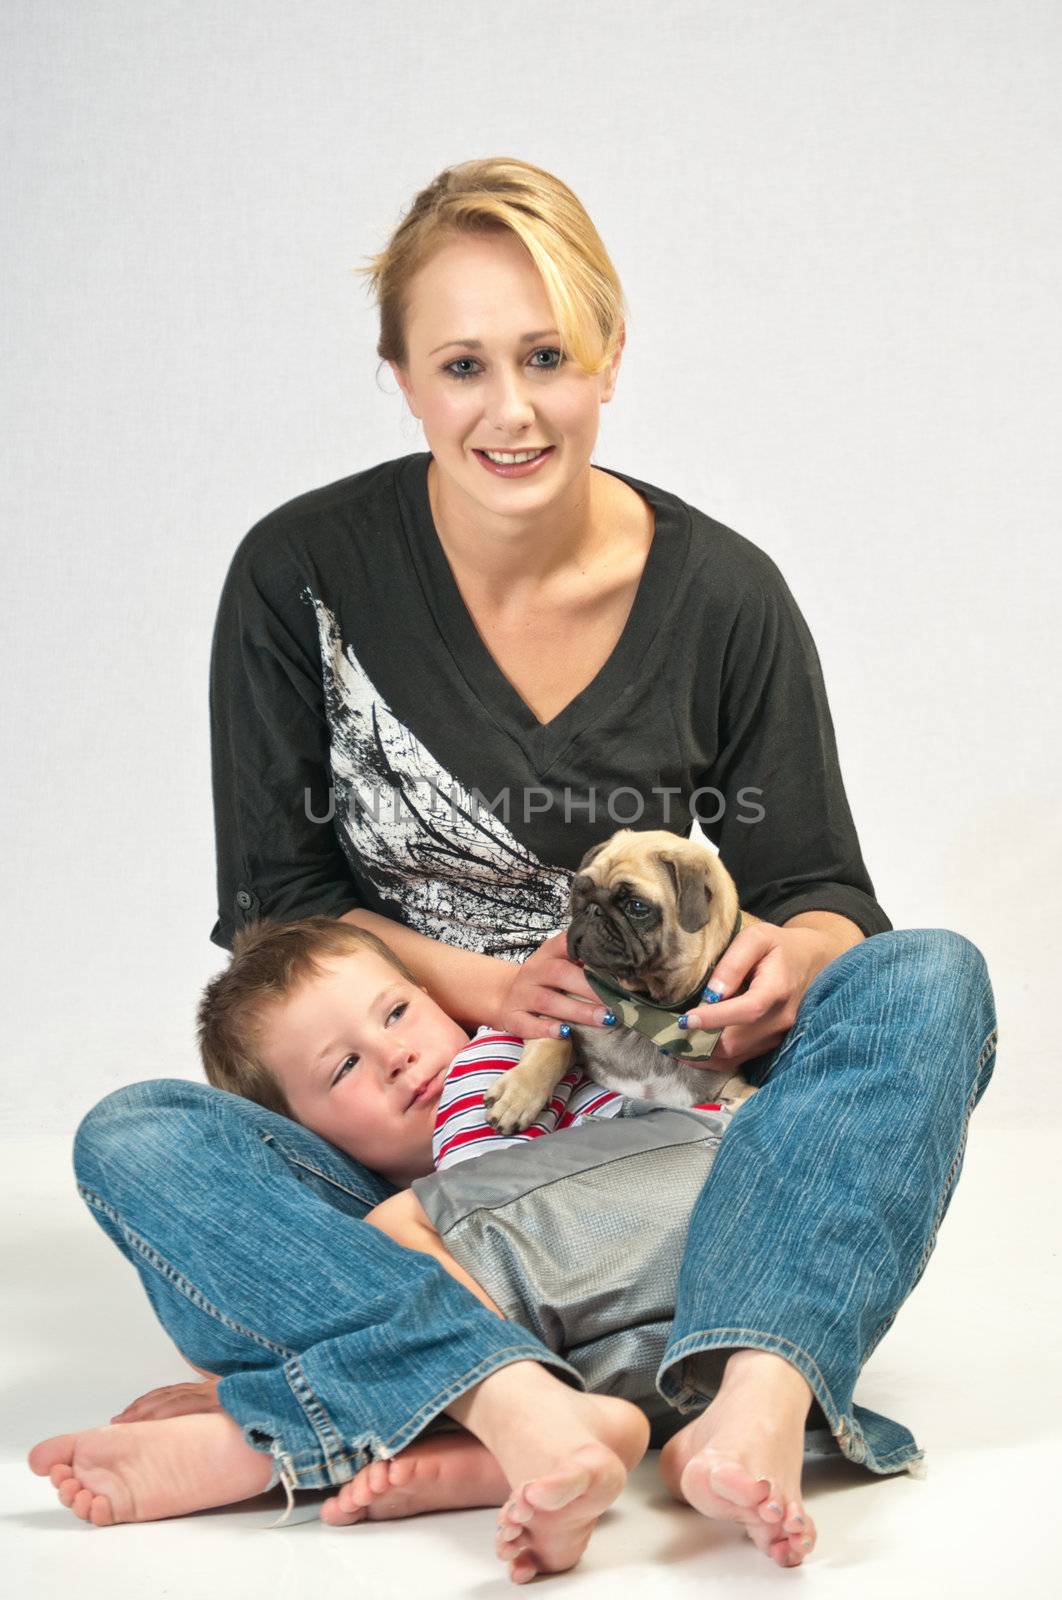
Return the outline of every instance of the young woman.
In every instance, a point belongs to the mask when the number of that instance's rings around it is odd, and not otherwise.
[[[497,158],[448,169],[423,191],[369,271],[380,307],[380,345],[429,449],[369,468],[281,507],[253,528],[236,551],[221,599],[212,655],[211,700],[221,946],[253,918],[334,914],[382,936],[451,1016],[536,1038],[607,1015],[564,947],[567,888],[584,851],[622,825],[687,832],[696,816],[736,879],[744,907],[768,921],[740,934],[710,978],[719,1000],[689,1013],[690,1025],[726,1029],[705,1076],[743,1064],[763,1086],[730,1129],[691,1221],[672,1336],[656,1378],[660,1393],[690,1419],[666,1444],[662,1464],[671,1492],[707,1515],[733,1518],[780,1565],[798,1564],[815,1539],[799,1485],[808,1422],[877,1474],[914,1466],[922,1455],[908,1430],[853,1403],[855,1378],[923,1271],[962,1165],[968,1119],[993,1070],[996,1029],[991,986],[980,951],[948,929],[893,930],[868,877],[845,795],[818,657],[802,615],[771,558],[674,494],[592,461],[602,405],[613,399],[625,338],[623,294],[605,248],[579,201],[559,179],[527,163]],[[156,1080],[116,1092],[84,1119],[74,1153],[81,1194],[136,1266],[161,1320],[190,1361],[217,1374],[232,1466],[224,1485],[168,1501],[144,1493],[128,1515],[166,1515],[259,1492],[273,1470],[289,1488],[365,1482],[445,1414],[488,1445],[512,1488],[498,1547],[516,1580],[572,1565],[638,1449],[632,1431],[566,1384],[574,1370],[518,1326],[497,1319],[429,1260],[404,1252],[358,1221],[390,1188],[312,1136],[203,1085]],[[68,1435],[34,1452],[74,1508],[91,1517],[97,1490]],[[113,1470],[116,1446],[96,1439],[93,1471]],[[351,1520],[350,1495],[327,1502],[326,1520]]]

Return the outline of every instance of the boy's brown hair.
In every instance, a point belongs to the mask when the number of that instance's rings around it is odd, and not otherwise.
[[[291,996],[308,978],[324,976],[323,962],[330,958],[347,956],[358,950],[372,950],[415,985],[420,983],[396,954],[371,932],[328,916],[312,916],[284,923],[261,918],[235,933],[230,964],[206,984],[197,1011],[197,1039],[207,1079],[214,1086],[249,1099],[274,1112],[296,1120],[276,1075],[259,1057],[257,1046],[268,1024],[267,1009]]]

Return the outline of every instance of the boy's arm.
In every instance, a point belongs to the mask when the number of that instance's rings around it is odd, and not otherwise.
[[[408,1189],[390,1197],[368,1213],[363,1220],[377,1228],[402,1246],[434,1257],[452,1277],[472,1293],[491,1311],[499,1317],[504,1315],[478,1283],[445,1248],[437,1231],[431,1223],[412,1190]]]

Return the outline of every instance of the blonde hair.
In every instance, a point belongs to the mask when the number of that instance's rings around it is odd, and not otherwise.
[[[510,230],[525,245],[540,275],[567,357],[591,375],[604,371],[620,345],[627,306],[616,270],[594,225],[579,199],[560,179],[541,168],[515,158],[495,157],[470,161],[445,169],[419,193],[383,250],[352,271],[367,276],[379,308],[380,334],[377,349],[380,358],[408,367],[406,325],[413,279],[436,251],[459,235]]]
[[[284,923],[260,919],[235,932],[230,963],[205,986],[197,1011],[197,1039],[206,1077],[213,1086],[242,1096],[297,1122],[283,1089],[273,1072],[261,1059],[257,1048],[268,1027],[268,1009],[291,996],[308,978],[323,976],[323,962],[330,957],[346,956],[357,950],[373,951],[415,985],[419,982],[395,953],[371,932],[326,916],[313,916]]]

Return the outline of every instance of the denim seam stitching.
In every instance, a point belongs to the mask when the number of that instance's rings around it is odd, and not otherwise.
[[[287,1360],[293,1358],[297,1353],[272,1341],[227,1315],[192,1284],[147,1241],[130,1229],[120,1216],[101,1196],[79,1184],[78,1192],[88,1205],[108,1216],[120,1230],[131,1247],[163,1278],[170,1283],[187,1299],[199,1309],[226,1327]]]
[[[882,1466],[902,1457],[906,1461],[920,1460],[924,1458],[926,1452],[915,1443],[915,1452],[912,1454],[910,1444],[902,1444],[890,1450],[882,1452],[874,1451],[874,1461]]]
[[[330,1467],[334,1460],[347,1459],[346,1442],[337,1428],[330,1413],[316,1393],[303,1367],[301,1355],[296,1354],[284,1365],[284,1372],[293,1395],[307,1419],[319,1443],[326,1466]]]
[[[688,1348],[692,1341],[707,1339],[712,1340],[751,1337],[771,1340],[786,1347],[805,1360],[821,1387],[829,1407],[824,1407],[833,1432],[837,1433],[833,1423],[834,1415],[843,1426],[845,1420],[835,1403],[831,1392],[814,1358],[800,1346],[780,1335],[750,1328],[720,1328],[687,1334],[664,1355],[669,1369],[679,1360],[689,1355],[702,1353],[720,1347],[715,1343],[701,1344],[696,1351]],[[682,1379],[678,1381],[688,1393],[697,1394]],[[667,1373],[658,1373],[657,1388],[661,1387],[658,1379]],[[821,1404],[822,1396],[816,1395]]]
[[[305,1158],[291,1153],[281,1144],[277,1142],[274,1133],[261,1134],[262,1142],[274,1144],[278,1154],[288,1163],[308,1171],[362,1203],[372,1208],[380,1202],[351,1187],[333,1175],[324,1171]]]

